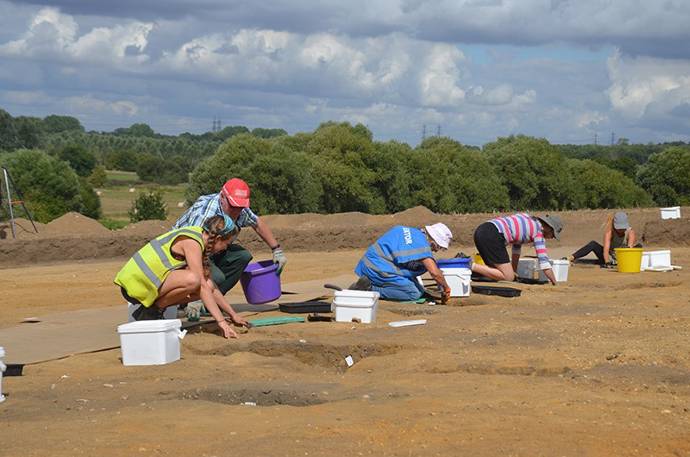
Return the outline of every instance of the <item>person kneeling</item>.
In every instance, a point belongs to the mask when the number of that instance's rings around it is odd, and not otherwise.
[[[423,287],[416,278],[428,271],[442,291],[439,297],[445,303],[450,296],[450,289],[433,256],[433,252],[443,249],[447,249],[452,238],[452,233],[442,222],[420,229],[402,226],[394,226],[369,247],[355,268],[355,272],[360,278],[351,288],[358,290],[372,290],[380,293],[381,298],[399,301],[413,301],[422,297],[426,291]]]
[[[120,286],[123,297],[131,304],[141,305],[132,315],[137,320],[160,319],[166,307],[184,304],[201,299],[206,308],[217,322],[225,338],[236,338],[237,334],[230,326],[221,312],[226,312],[234,324],[248,326],[248,322],[237,314],[226,301],[210,277],[210,257],[215,253],[225,250],[239,234],[239,229],[229,216],[213,216],[205,221],[203,226],[190,226],[173,230],[157,237],[139,250],[134,255],[117,274],[114,283]]]

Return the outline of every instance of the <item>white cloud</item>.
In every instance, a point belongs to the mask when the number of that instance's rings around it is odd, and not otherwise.
[[[608,116],[602,113],[595,111],[590,111],[579,114],[576,118],[576,125],[581,128],[594,129],[601,124],[606,122],[609,120]]]
[[[671,113],[674,108],[690,103],[690,61],[685,60],[659,59],[647,57],[625,57],[618,52],[608,59],[608,69],[611,85],[608,90],[608,95],[613,109],[629,120],[638,120],[651,114],[650,107],[656,114]]]
[[[437,44],[432,47],[428,56],[422,64],[422,69],[419,79],[422,105],[427,106],[456,106],[464,100],[465,92],[459,85],[461,75],[459,64],[463,62],[465,58],[463,53],[456,46]]]
[[[131,22],[110,28],[98,26],[82,36],[78,36],[78,25],[72,16],[63,14],[54,8],[43,8],[33,17],[26,32],[18,39],[0,45],[0,55],[24,58],[41,57],[52,60],[61,60],[83,62],[103,62],[111,65],[132,61],[131,63],[146,61],[148,57],[143,53],[146,47],[148,35],[154,28],[152,23]],[[127,55],[131,51],[132,55]]]
[[[137,104],[131,101],[125,100],[119,100],[111,101],[105,100],[89,95],[73,97],[66,98],[64,102],[70,111],[76,113],[111,113],[117,115],[122,115],[132,117],[139,113],[139,108]]]

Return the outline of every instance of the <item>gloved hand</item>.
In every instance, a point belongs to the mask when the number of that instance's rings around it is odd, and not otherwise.
[[[193,322],[199,321],[202,313],[206,311],[201,300],[198,300],[193,302],[188,303],[186,309],[186,314],[188,321]]]
[[[278,268],[277,272],[279,275],[281,274],[286,263],[287,263],[287,259],[282,249],[283,248],[278,247],[277,248],[273,250],[273,260],[274,264],[278,264]]]

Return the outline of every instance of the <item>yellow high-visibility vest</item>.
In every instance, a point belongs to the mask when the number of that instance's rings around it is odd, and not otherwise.
[[[195,240],[200,244],[202,251],[204,250],[203,234],[203,228],[198,226],[189,226],[167,232],[148,243],[133,255],[115,277],[114,283],[125,289],[129,296],[138,300],[146,307],[150,307],[158,297],[158,290],[171,271],[187,266],[186,260],[178,260],[172,256],[171,247],[175,240],[181,236],[185,236]]]

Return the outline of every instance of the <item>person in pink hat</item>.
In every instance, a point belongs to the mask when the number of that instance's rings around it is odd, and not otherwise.
[[[279,275],[287,263],[287,259],[280,245],[267,224],[250,209],[250,188],[244,180],[237,178],[232,178],[226,182],[218,193],[200,196],[195,202],[176,222],[173,227],[175,229],[188,226],[202,226],[205,221],[213,216],[226,214],[231,217],[239,228],[251,227],[272,251],[273,260],[278,266]],[[247,250],[237,243],[233,243],[225,250],[214,255],[211,260],[211,275],[220,292],[224,295],[235,286],[248,263],[252,260],[252,254]]]

